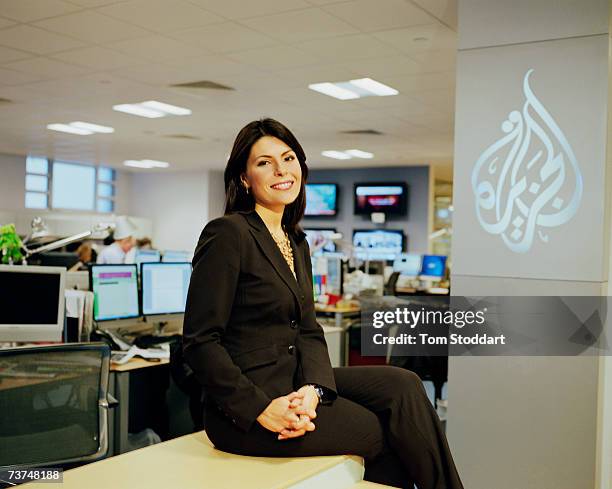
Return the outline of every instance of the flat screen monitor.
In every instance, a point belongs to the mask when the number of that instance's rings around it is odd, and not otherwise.
[[[102,321],[133,318],[139,317],[138,286],[137,266],[133,264],[126,264],[122,265],[92,265],[90,271],[90,289],[94,294],[94,321]]]
[[[407,211],[407,185],[402,182],[392,182],[390,183],[358,183],[354,185],[354,214],[359,215],[370,214],[376,212],[380,212],[391,215],[404,215]]]
[[[152,315],[184,313],[192,268],[189,262],[183,263],[145,263],[141,264],[142,292],[142,312],[144,316]]]
[[[0,265],[0,341],[20,342],[43,341],[61,341],[64,324],[65,296],[65,268],[59,267],[37,266],[18,266]]]
[[[420,274],[422,265],[422,255],[416,254],[410,254],[402,253],[394,260],[393,267],[393,272],[399,272],[402,276],[416,277]]]
[[[357,258],[364,260],[393,260],[405,249],[405,236],[402,230],[355,230],[353,233],[353,239],[354,253]]]
[[[446,271],[446,265],[447,257],[440,255],[423,255],[422,267],[420,272],[421,278],[441,279],[445,277]]]
[[[163,254],[162,258],[162,262],[169,263],[182,262],[180,263],[189,262],[192,260],[192,255],[189,251],[166,250]]]
[[[337,232],[335,228],[309,228],[304,230],[310,249],[322,252],[336,252],[336,244],[330,238]]]
[[[306,201],[305,216],[335,216],[337,212],[338,188],[338,184],[322,183],[317,183],[315,184],[306,184]]]
[[[145,249],[138,249],[136,252],[134,261],[138,266],[142,263],[155,262],[160,262],[161,258],[161,254],[159,250]]]

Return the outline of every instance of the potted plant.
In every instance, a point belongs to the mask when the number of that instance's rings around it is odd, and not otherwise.
[[[8,224],[0,227],[0,263],[5,264],[21,263],[24,257],[22,253],[22,244],[21,240],[17,234],[14,224]]]

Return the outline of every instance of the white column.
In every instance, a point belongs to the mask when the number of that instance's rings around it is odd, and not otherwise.
[[[457,81],[454,178],[453,295],[601,295],[607,293],[610,215],[606,200],[610,175],[607,164],[608,110],[609,5],[607,0],[459,0],[459,43]],[[597,357],[482,357],[449,359],[448,437],[467,489],[610,489],[610,446],[601,430],[610,431],[610,366]]]

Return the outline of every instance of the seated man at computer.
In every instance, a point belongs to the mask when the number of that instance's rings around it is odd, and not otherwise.
[[[123,264],[129,262],[129,253],[134,247],[134,235],[136,228],[128,218],[124,217],[120,217],[117,222],[114,232],[114,242],[110,245],[104,248],[99,254],[97,260],[97,264]]]

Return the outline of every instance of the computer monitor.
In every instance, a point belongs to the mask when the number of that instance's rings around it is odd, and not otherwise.
[[[178,263],[190,262],[192,259],[192,253],[185,251],[170,250],[166,250],[163,254],[161,261],[165,263],[171,263],[180,262]]]
[[[421,273],[422,263],[422,255],[416,254],[410,254],[402,253],[394,260],[393,267],[393,272],[399,272],[401,276],[413,277],[417,277]]]
[[[139,317],[138,286],[137,268],[136,264],[112,265],[96,265],[91,265],[90,274],[90,289],[94,294],[94,321],[102,321],[133,318]]]
[[[136,252],[134,261],[138,266],[142,263],[155,262],[160,262],[161,258],[161,254],[159,250],[147,249],[138,249]]]
[[[446,271],[446,265],[447,257],[440,255],[424,255],[423,258],[422,265],[420,273],[420,278],[424,279],[439,280],[445,277]]]
[[[324,255],[324,257],[327,261],[327,284],[328,292],[337,295],[342,295],[343,291],[343,276],[342,257],[331,255]]]
[[[144,316],[155,315],[184,313],[192,268],[190,262],[184,263],[142,263],[141,268],[142,292],[142,312]]]
[[[361,260],[393,260],[405,249],[405,236],[402,230],[375,229],[373,230],[355,230],[353,233],[353,247],[355,248],[354,255]]]
[[[15,342],[50,341],[61,341],[64,327],[65,297],[65,278],[66,270],[61,267],[35,266],[20,266],[0,265],[0,341]]]

